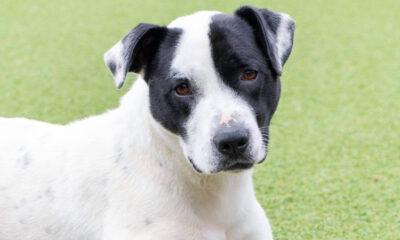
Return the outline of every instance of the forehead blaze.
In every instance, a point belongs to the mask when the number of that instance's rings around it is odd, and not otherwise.
[[[211,56],[210,43],[208,38],[209,26],[212,16],[216,14],[215,12],[199,12],[192,15],[179,18],[172,22],[168,27],[168,33],[163,41],[152,62],[146,71],[146,76],[148,76],[150,89],[150,106],[153,117],[167,129],[176,134],[185,137],[187,133],[185,127],[187,121],[190,116],[198,98],[198,92],[194,92],[188,96],[178,96],[174,90],[182,80],[188,79],[190,85],[204,86],[201,83],[203,79],[215,80],[216,76]]]
[[[177,27],[182,29],[182,35],[179,40],[174,59],[171,66],[171,71],[175,72],[183,76],[185,76],[200,88],[204,85],[211,81],[216,81],[217,76],[211,54],[211,49],[209,35],[209,28],[213,16],[220,13],[206,11],[202,11],[191,15],[179,18],[171,23],[168,27]]]

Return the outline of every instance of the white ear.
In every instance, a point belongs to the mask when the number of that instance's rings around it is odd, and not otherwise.
[[[295,28],[295,22],[286,14],[274,12],[267,9],[260,9],[249,6],[245,6],[238,9],[235,13],[237,15],[248,23],[254,30],[255,35],[259,40],[263,48],[270,60],[273,68],[275,72],[278,76],[281,75],[283,66],[287,60],[291,52]]]
[[[157,49],[160,42],[167,30],[167,28],[156,25],[142,23],[138,25],[133,29],[121,40],[104,54],[104,60],[113,75],[116,87],[120,89],[123,85],[128,72],[133,72],[138,73],[145,68],[148,62],[152,57]]]

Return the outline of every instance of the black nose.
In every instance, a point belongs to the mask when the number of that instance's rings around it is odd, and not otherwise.
[[[231,129],[227,130],[227,129],[223,131],[218,133],[217,134],[214,138],[214,143],[219,151],[221,153],[228,156],[233,157],[237,157],[239,156],[247,149],[249,141],[249,131],[245,129]]]

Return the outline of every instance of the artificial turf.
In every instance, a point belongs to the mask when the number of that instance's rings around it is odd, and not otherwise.
[[[283,87],[280,105],[271,125],[271,135],[270,152],[266,162],[255,168],[255,184],[258,198],[269,216],[276,239],[400,239],[400,0],[378,0],[298,1],[293,0],[247,1],[232,0],[226,1],[153,1],[119,1],[75,0],[63,1],[37,0],[33,1],[13,0],[1,0],[0,25],[0,116],[32,118],[57,123],[65,123],[94,114],[99,114],[118,105],[118,100],[129,88],[129,84],[121,90],[116,90],[112,79],[102,60],[102,54],[139,22],[166,24],[179,16],[206,9],[232,12],[241,5],[249,4],[289,13],[296,21],[297,27],[293,52],[285,68],[282,78]],[[130,83],[135,79],[132,73],[128,78]]]

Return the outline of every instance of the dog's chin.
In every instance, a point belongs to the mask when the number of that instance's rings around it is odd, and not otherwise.
[[[232,172],[236,173],[247,170],[251,169],[256,164],[252,163],[236,163],[228,167],[223,169],[223,171],[228,172]]]
[[[243,161],[239,160],[234,161],[227,159],[223,159],[219,160],[220,164],[216,167],[208,169],[201,169],[191,157],[186,157],[187,161],[188,161],[195,172],[201,174],[209,175],[216,174],[222,172],[233,173],[237,173],[248,170],[252,169],[255,165],[260,164],[265,161],[265,160],[267,156],[267,150],[258,160],[248,159],[244,159]]]

